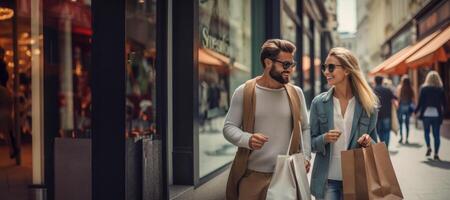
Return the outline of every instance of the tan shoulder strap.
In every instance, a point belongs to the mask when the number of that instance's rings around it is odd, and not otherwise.
[[[291,154],[299,152],[301,148],[300,146],[301,144],[301,139],[300,134],[302,134],[300,125],[301,121],[300,112],[300,100],[297,92],[295,88],[295,87],[290,84],[285,84],[285,88],[287,92],[289,98],[289,102],[292,114],[293,120],[293,125],[292,138],[290,146],[289,154]]]
[[[252,133],[254,132],[255,111],[256,101],[255,86],[256,88],[256,78],[249,80],[245,83],[243,101],[243,114],[242,129],[247,132]]]
[[[231,200],[238,199],[239,187],[239,182],[244,175],[247,168],[248,157],[251,152],[251,150],[243,147],[239,147],[232,165],[230,171],[226,189],[226,199]],[[255,90],[256,84],[256,78],[246,81],[244,88],[243,101],[243,111],[242,130],[250,133],[254,133],[255,112],[256,98]]]

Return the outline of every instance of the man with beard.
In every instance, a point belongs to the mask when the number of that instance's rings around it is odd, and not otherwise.
[[[310,130],[305,100],[302,90],[296,86],[289,84],[290,77],[296,64],[293,59],[296,48],[290,41],[276,39],[266,40],[262,46],[260,56],[261,63],[264,70],[262,75],[248,81],[236,89],[231,100],[231,104],[225,120],[223,131],[224,137],[233,144],[239,147],[231,169],[227,185],[226,199],[243,199],[247,200],[258,199],[265,199],[266,195],[275,166],[278,155],[285,154],[290,146],[289,153],[303,152],[306,158],[305,169],[308,173],[310,166],[309,161],[311,157]]]

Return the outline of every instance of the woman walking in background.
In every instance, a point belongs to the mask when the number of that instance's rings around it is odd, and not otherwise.
[[[409,77],[406,75],[404,75],[401,80],[401,82],[397,89],[397,95],[399,98],[399,103],[397,113],[399,124],[399,132],[400,138],[399,143],[403,143],[403,135],[402,131],[403,123],[405,124],[406,129],[406,133],[405,144],[409,144],[408,137],[409,139],[409,127],[410,117],[413,111],[414,97],[414,93]]]
[[[312,102],[310,114],[310,120],[312,149],[316,154],[314,165],[311,178],[311,192],[317,199],[336,200],[343,199],[343,188],[341,164],[341,151],[363,147],[367,147],[376,141],[376,128],[378,99],[365,79],[355,57],[349,50],[342,48],[331,49],[325,62],[322,66],[322,71],[327,80],[328,84],[333,87],[328,91],[316,96]]]
[[[443,111],[446,106],[445,98],[444,94],[443,85],[438,73],[434,71],[430,71],[427,75],[424,83],[420,91],[419,99],[417,107],[415,110],[415,114],[419,112],[419,118],[423,120],[424,131],[427,148],[426,156],[431,155],[432,150],[430,146],[430,127],[432,128],[434,140],[434,145],[435,149],[434,154],[434,160],[440,160],[438,155],[440,143],[440,127],[442,123],[443,119]]]

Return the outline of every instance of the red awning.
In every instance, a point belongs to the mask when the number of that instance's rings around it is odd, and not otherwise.
[[[429,66],[433,65],[437,61],[441,62],[445,62],[449,59],[449,55],[444,48],[446,44],[450,48],[450,25],[445,30],[441,32],[434,38],[422,48],[416,52],[410,57],[406,60],[406,64],[410,67],[416,68],[422,66]]]

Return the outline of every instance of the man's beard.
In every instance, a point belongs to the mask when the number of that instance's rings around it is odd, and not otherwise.
[[[271,78],[282,84],[285,84],[289,82],[289,77],[283,78],[282,73],[280,72],[276,72],[274,64],[271,69],[269,75],[270,73]]]

